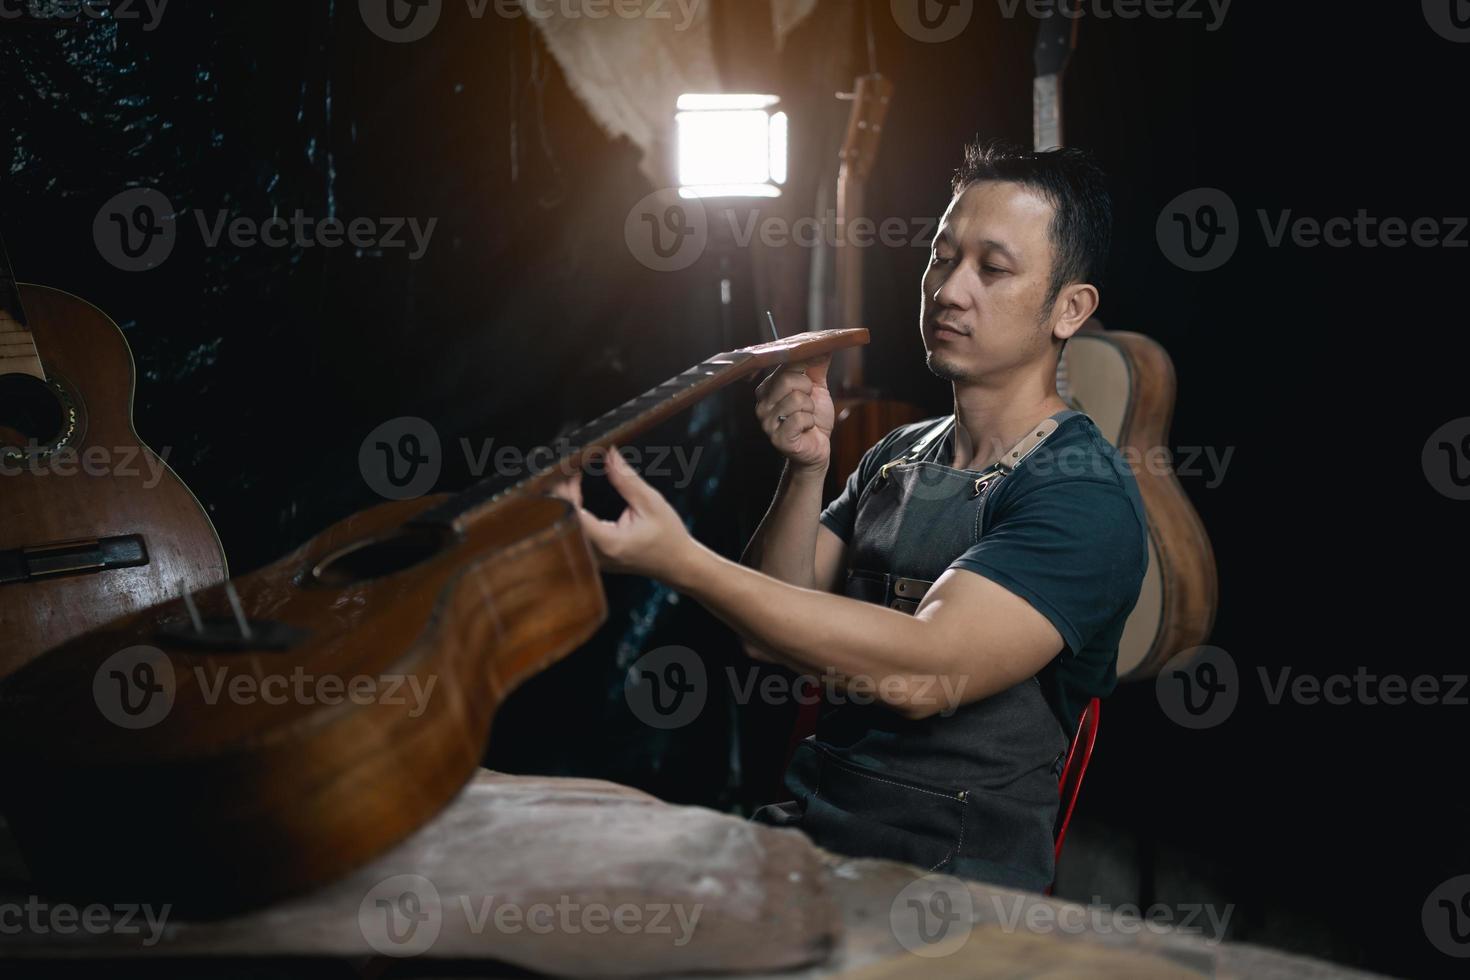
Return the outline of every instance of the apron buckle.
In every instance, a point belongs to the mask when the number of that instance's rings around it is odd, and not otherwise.
[[[993,480],[1001,474],[997,473],[991,473],[976,479],[973,488],[971,495],[972,499],[978,497],[985,492]]]

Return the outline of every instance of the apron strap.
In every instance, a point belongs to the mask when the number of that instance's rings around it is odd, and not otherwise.
[[[1008,450],[992,467],[995,472],[982,479],[988,482],[989,477],[994,475],[1009,476],[1019,464],[1055,432],[1062,422],[1082,413],[1076,410],[1068,410],[1060,414],[1060,418],[1049,417],[1038,424]],[[891,468],[906,464],[921,456],[953,426],[956,417],[952,415],[939,420],[921,435],[907,451],[879,468],[879,478],[885,478]]]
[[[920,438],[916,440],[904,454],[880,466],[878,478],[886,478],[889,468],[907,463],[920,456],[950,429],[956,418],[952,415],[938,420],[921,434]]]
[[[849,569],[847,594],[912,614],[933,582],[899,577],[888,573]],[[991,467],[975,481],[974,495],[978,496],[1014,472],[1021,462],[1043,444],[1062,423],[1083,412],[1070,410],[1041,421],[1015,444]],[[905,464],[920,456],[954,424],[954,415],[939,420],[922,434],[905,453],[880,467],[873,483],[884,481],[891,467]]]
[[[1006,452],[994,466],[1005,475],[1010,475],[1018,465],[1056,431],[1062,422],[1082,413],[1075,410],[1069,410],[1063,414],[1061,419],[1050,417],[1042,421]]]

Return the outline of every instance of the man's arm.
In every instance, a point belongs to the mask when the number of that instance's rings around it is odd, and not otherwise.
[[[1050,621],[1024,600],[984,576],[960,569],[944,572],[912,616],[884,607],[789,584],[720,557],[690,538],[675,510],[617,454],[611,452],[606,473],[628,506],[618,521],[603,521],[581,508],[580,482],[574,477],[556,491],[577,506],[584,529],[605,570],[650,575],[698,600],[754,645],[770,653],[775,660],[801,672],[835,672],[852,694],[861,689],[910,717],[921,718],[997,693],[1036,673],[1063,648],[1062,638]]]
[[[839,583],[846,559],[846,542],[819,521],[825,470],[809,470],[787,462],[772,504],[742,555],[741,563],[791,585],[828,592],[834,591]]]
[[[829,358],[805,364],[788,365],[774,372],[757,387],[755,412],[763,430],[786,459],[774,500],[741,557],[741,563],[787,583],[831,592],[838,584],[845,564],[846,545],[843,539],[819,523],[823,487],[830,461],[830,436],[836,413],[826,382]]]
[[[665,574],[669,585],[701,602],[741,635],[791,669],[807,673],[835,672],[848,694],[870,694],[909,718],[921,718],[955,709],[1007,689],[1037,673],[1063,649],[1063,640],[1051,622],[1024,600],[989,579],[962,569],[949,569],[931,586],[913,615],[870,603],[792,586],[732,563],[694,542],[694,548]]]

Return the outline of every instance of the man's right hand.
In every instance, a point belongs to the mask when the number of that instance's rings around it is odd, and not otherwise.
[[[827,371],[831,359],[829,355],[817,360],[785,365],[766,378],[756,389],[756,416],[775,448],[796,465],[813,471],[825,471],[829,463],[831,451],[831,434],[835,420],[835,409],[827,383]]]

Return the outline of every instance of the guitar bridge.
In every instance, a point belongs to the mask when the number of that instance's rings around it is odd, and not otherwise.
[[[66,575],[89,574],[115,569],[146,565],[150,561],[142,535],[133,534],[105,538],[67,541],[0,551],[0,585],[47,579]]]

